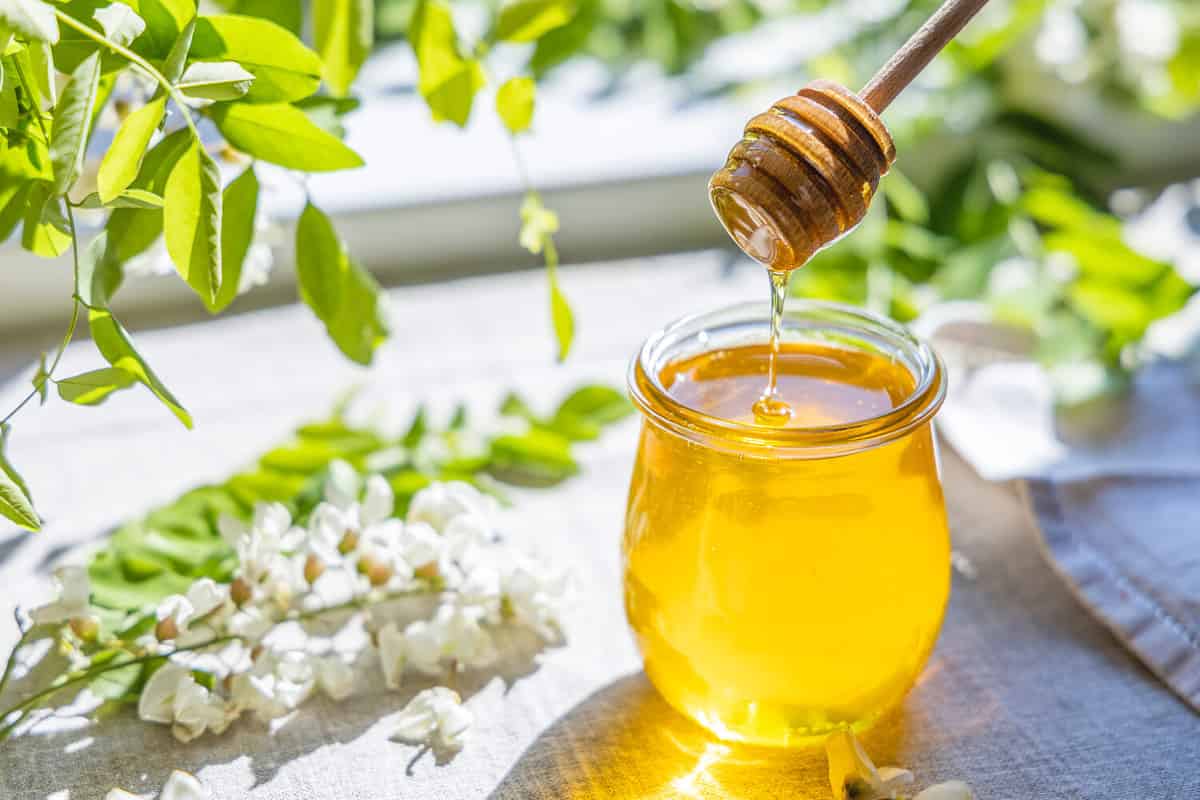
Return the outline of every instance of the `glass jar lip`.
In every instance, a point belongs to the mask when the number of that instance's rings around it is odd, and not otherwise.
[[[840,303],[789,297],[785,315],[785,331],[789,321],[804,320],[811,331],[834,330],[863,335],[864,346],[872,336],[906,355],[916,385],[903,402],[889,411],[865,419],[836,424],[788,428],[775,428],[721,418],[687,406],[674,399],[661,383],[660,372],[671,360],[672,350],[689,339],[700,337],[703,342],[710,331],[734,324],[769,324],[769,303],[746,302],[685,316],[650,334],[629,366],[628,387],[633,400],[647,419],[667,429],[710,446],[722,446],[738,452],[769,450],[772,454],[799,457],[829,457],[873,448],[901,437],[928,422],[944,402],[947,387],[944,364],[932,348],[899,323],[864,309]]]

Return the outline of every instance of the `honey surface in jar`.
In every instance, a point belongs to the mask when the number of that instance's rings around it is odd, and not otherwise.
[[[643,427],[631,488],[623,550],[627,612],[643,654],[648,675],[667,701],[723,738],[772,745],[804,744],[843,724],[864,728],[901,699],[914,683],[935,642],[949,592],[949,542],[931,427],[924,424],[885,444],[832,457],[798,457],[796,453],[750,447],[745,439],[763,428],[751,409],[760,395],[772,351],[767,343],[716,350],[669,363],[657,377],[672,401],[739,424],[721,441],[699,443],[648,420]],[[793,410],[785,426],[797,429],[860,423],[895,409],[913,393],[915,381],[905,365],[869,351],[816,342],[784,342],[776,360],[778,394]]]

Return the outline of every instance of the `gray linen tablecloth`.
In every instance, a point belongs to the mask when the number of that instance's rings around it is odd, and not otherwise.
[[[176,766],[198,772],[219,800],[451,798],[828,797],[823,756],[818,752],[774,753],[716,745],[664,706],[643,678],[621,607],[618,544],[636,430],[632,420],[581,452],[586,472],[558,489],[520,494],[516,517],[543,550],[574,571],[578,588],[565,646],[547,653],[529,674],[465,681],[478,722],[464,751],[445,763],[390,739],[392,716],[418,686],[389,694],[375,684],[342,704],[316,699],[271,736],[254,721],[241,722],[225,735],[180,746],[166,730],[122,713],[89,727],[59,720],[0,747],[0,799],[95,800],[117,785],[151,795]],[[956,575],[946,623],[929,669],[903,706],[864,739],[878,762],[910,767],[922,783],[963,778],[988,800],[1074,798],[1179,798],[1200,796],[1200,720],[1084,609],[1042,555],[1036,527],[1015,483],[986,483],[952,452],[944,452],[944,474],[955,546],[974,567],[974,578]],[[54,405],[22,417],[12,450],[50,523],[39,536],[0,534],[0,604],[32,604],[48,595],[50,566],[70,548],[92,542],[113,524],[247,461],[305,418],[322,414],[339,391],[362,375],[339,359],[303,309],[286,308],[138,337],[146,356],[197,417],[197,431],[186,433],[150,398],[133,392],[113,399],[102,413]],[[523,274],[401,290],[394,294],[395,334],[370,377],[370,395],[401,417],[421,398],[451,404],[461,396],[489,405],[506,389],[518,387],[547,402],[584,377],[621,381],[626,360],[650,330],[684,313],[766,294],[759,272],[724,273],[715,254],[564,270],[563,280],[578,309],[579,347],[568,367],[552,367],[542,276]],[[67,353],[64,375],[98,365],[86,345]],[[12,643],[16,628],[0,614],[0,649]],[[0,403],[6,406],[24,387],[9,386]]]

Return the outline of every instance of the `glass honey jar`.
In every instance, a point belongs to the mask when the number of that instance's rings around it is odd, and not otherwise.
[[[644,418],[629,496],[623,548],[625,606],[651,681],[670,704],[724,739],[776,746],[801,745],[842,726],[864,729],[902,699],[917,679],[936,641],[950,589],[950,547],[932,420],[946,395],[943,365],[930,347],[890,320],[847,306],[790,299],[775,367],[779,395],[793,410],[785,424],[762,425],[751,410],[767,379],[769,312],[761,304],[744,304],[680,320],[649,337],[631,366],[628,387]]]

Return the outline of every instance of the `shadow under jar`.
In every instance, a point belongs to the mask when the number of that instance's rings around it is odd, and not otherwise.
[[[902,699],[915,682],[935,643],[948,599],[950,576],[949,540],[932,421],[945,395],[942,363],[928,346],[890,320],[848,306],[792,300],[784,319],[780,380],[793,382],[793,422],[787,427],[768,427],[729,409],[748,409],[766,379],[768,308],[750,303],[680,320],[648,338],[629,371],[630,393],[644,416],[628,502],[623,548],[625,605],[650,679],[668,702],[724,739],[779,746],[802,745],[839,727],[865,728]]]

